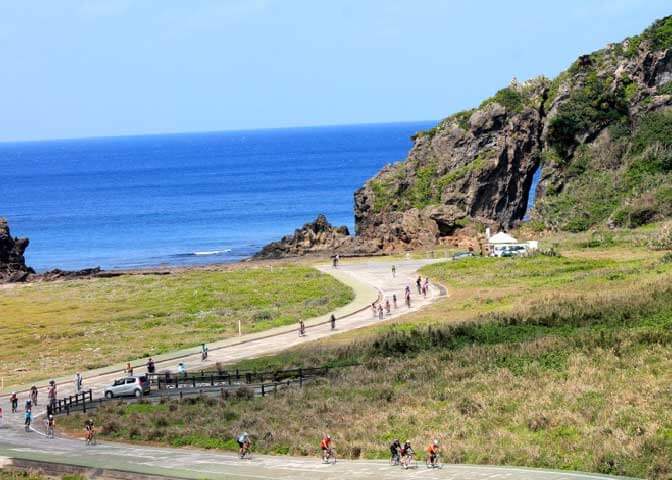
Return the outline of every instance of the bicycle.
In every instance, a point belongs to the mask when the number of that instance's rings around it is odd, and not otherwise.
[[[427,468],[441,468],[441,465],[440,458],[439,454],[435,454],[434,456],[428,455],[426,459],[426,464]]]
[[[401,464],[402,468],[407,469],[416,467],[415,466],[415,454],[414,452],[410,452],[403,456],[401,460]]]
[[[249,444],[245,444],[242,451],[239,455],[239,457],[242,461],[244,459],[251,460],[252,456],[250,446]]]
[[[334,448],[330,448],[325,451],[325,455],[323,457],[323,463],[326,464],[335,464],[336,462],[336,456]]]
[[[86,445],[89,446],[96,446],[97,444],[96,436],[94,431],[91,431],[86,433]]]
[[[53,426],[48,426],[46,432],[46,434],[47,438],[52,439],[54,438],[54,430]]]
[[[401,457],[400,459],[400,454],[397,452],[396,452],[392,454],[390,459],[390,463],[392,466],[396,466],[400,465]]]

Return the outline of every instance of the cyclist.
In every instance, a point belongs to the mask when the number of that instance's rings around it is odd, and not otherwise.
[[[412,449],[410,441],[406,440],[401,448],[401,464],[407,469],[411,461],[415,454],[414,450]]]
[[[50,438],[54,438],[54,432],[55,422],[54,415],[50,414],[47,419],[46,424],[47,422],[47,437]]]
[[[24,408],[24,411],[32,411],[32,401],[30,398],[26,400]]]
[[[155,364],[152,358],[150,357],[146,365],[148,375],[149,374],[154,374],[156,369]]]
[[[87,445],[91,444],[94,440],[95,436],[95,428],[94,423],[92,419],[88,419],[85,423],[85,435],[86,443]]]
[[[37,404],[38,394],[38,390],[36,386],[34,384],[31,388],[30,399],[31,397],[32,404],[36,406]]]
[[[25,413],[25,423],[24,421],[25,431],[28,432],[29,432],[31,424],[32,418],[32,414],[31,410],[26,410]]]
[[[394,439],[390,446],[391,460],[390,460],[393,465],[398,465],[400,462],[400,455],[401,447],[400,440],[396,439]]]
[[[331,438],[329,434],[325,434],[322,439],[320,443],[320,448],[322,452],[322,458],[323,462],[328,462],[329,457],[333,454]]]
[[[249,450],[251,445],[248,433],[247,432],[243,432],[237,437],[237,441],[239,446],[239,455],[241,459],[245,457],[245,455],[249,453]]]
[[[208,353],[208,348],[206,344],[204,342],[201,347],[201,355],[202,361],[205,361],[207,359]]]
[[[18,408],[18,398],[16,392],[12,392],[10,397],[11,409],[11,413],[16,413]]]
[[[428,446],[426,450],[428,454],[427,463],[428,467],[433,467],[437,466],[438,462],[438,457],[440,449],[439,450],[438,440],[434,439],[432,443]]]

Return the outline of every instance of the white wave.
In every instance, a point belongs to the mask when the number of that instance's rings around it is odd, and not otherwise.
[[[223,249],[225,250],[204,251],[197,252],[193,252],[193,255],[198,256],[209,256],[218,255],[231,252],[231,249]]]

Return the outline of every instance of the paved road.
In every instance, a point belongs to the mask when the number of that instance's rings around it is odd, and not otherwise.
[[[337,270],[330,266],[319,266],[320,270],[333,275],[343,282],[351,285],[355,291],[356,297],[352,303],[336,312],[337,320],[336,329],[332,330],[328,320],[328,315],[306,321],[307,329],[306,336],[298,337],[296,326],[282,327],[255,334],[227,339],[209,346],[208,362],[201,362],[200,349],[191,349],[161,356],[161,361],[157,365],[157,371],[162,372],[168,370],[175,372],[179,362],[184,362],[188,369],[202,369],[219,362],[225,364],[245,359],[273,354],[303,343],[380,322],[379,318],[372,315],[370,303],[375,300],[388,298],[392,303],[392,295],[396,294],[398,298],[398,309],[392,309],[391,315],[385,315],[384,320],[395,318],[410,311],[416,311],[432,302],[442,294],[442,288],[432,285],[426,298],[417,294],[415,282],[419,268],[436,260],[411,260],[395,263],[397,270],[396,277],[391,274],[391,263],[378,261],[362,263],[342,264]],[[85,390],[92,389],[95,397],[102,395],[102,390],[115,379],[123,376],[118,369],[105,369],[101,372],[83,372]],[[74,394],[73,382],[58,382],[59,399]],[[403,303],[403,290],[409,284],[413,292],[410,310]],[[45,386],[39,389],[38,403],[46,401],[46,388],[47,380],[36,383]],[[147,370],[143,366],[134,368],[134,374],[142,373]],[[28,397],[27,391],[20,393],[23,405],[23,399]],[[145,360],[138,360],[133,365],[144,364]]]
[[[107,468],[147,474],[157,474],[180,478],[241,479],[386,479],[409,478],[438,479],[515,479],[519,478],[540,480],[581,479],[602,479],[606,477],[596,475],[509,468],[470,466],[445,466],[441,469],[427,469],[423,466],[406,471],[383,462],[369,461],[340,461],[335,465],[324,465],[316,459],[309,458],[258,456],[248,461],[239,461],[235,455],[183,449],[144,447],[105,442],[95,447],[85,447],[83,441],[64,438],[48,439],[36,431],[25,433],[21,426],[22,414],[9,415],[5,413],[5,426],[0,432],[0,465],[3,458],[22,458],[98,468]],[[420,309],[446,292],[433,285],[427,298],[421,298],[414,289],[418,268],[430,261],[417,261],[397,262],[397,274],[394,278],[391,273],[391,262],[379,261],[342,264],[337,273],[338,278],[357,287],[359,304],[356,310],[360,310],[367,290],[361,288],[363,283],[376,290],[383,300],[397,294],[399,306],[386,320],[409,312],[403,304],[403,289],[409,284],[413,290],[412,311]],[[270,334],[243,337],[210,352],[210,362],[231,362],[245,358],[271,354],[302,343],[337,333],[373,324],[381,321],[367,308],[339,319],[335,332],[320,319],[310,322],[307,337],[299,338],[295,330],[279,330]],[[199,355],[180,352],[174,356],[166,355],[160,369],[175,369],[178,361],[184,361],[188,366],[201,365]],[[85,374],[86,386],[99,394],[102,387],[118,377],[118,373]],[[71,394],[72,386],[67,384],[60,386],[60,396]],[[332,267],[323,267],[324,271],[332,273]],[[3,406],[7,406],[6,399],[2,399]]]

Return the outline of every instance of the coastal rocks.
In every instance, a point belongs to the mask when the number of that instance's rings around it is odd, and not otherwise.
[[[32,273],[34,275],[34,270],[26,265],[24,255],[24,253],[29,244],[29,238],[24,238],[12,237],[7,220],[0,217],[0,282],[19,282],[26,281]]]
[[[351,237],[347,226],[336,227],[332,226],[324,215],[319,215],[316,220],[298,229],[291,235],[284,236],[280,241],[269,244],[253,257],[258,259],[279,258],[312,254],[324,254],[349,253],[354,254],[358,251],[365,252],[378,249],[369,249],[364,245],[359,244]]]
[[[67,271],[59,269],[55,269],[36,275],[37,279],[45,281],[62,280],[72,280],[76,279],[100,277],[104,276],[100,267],[95,267],[74,271]]]
[[[480,108],[470,112],[461,112],[445,120],[429,132],[419,132],[415,137],[415,144],[404,162],[388,166],[355,193],[355,223],[357,236],[370,241],[377,239],[381,241],[386,252],[434,246],[450,237],[470,219],[488,225],[509,227],[524,217],[533,176],[540,163],[540,137],[543,126],[543,101],[547,87],[547,81],[540,79],[522,84],[513,81],[504,94],[496,96]]]
[[[30,267],[26,265],[24,254],[29,244],[29,238],[24,238],[12,237],[8,223],[5,218],[0,218],[0,283],[11,283],[60,280],[68,280],[84,278],[91,278],[104,275],[99,267],[73,271],[66,271],[58,269],[54,269],[43,273],[38,274]]]

